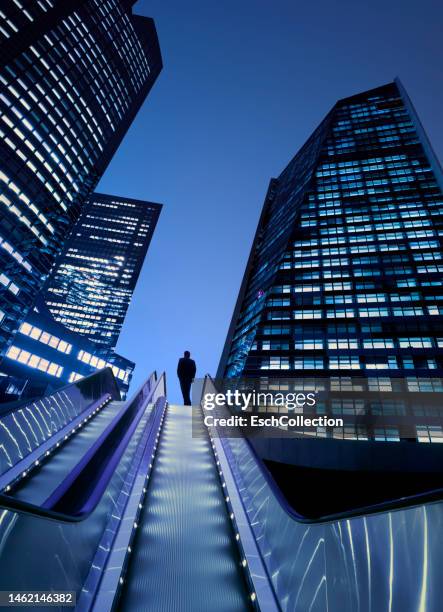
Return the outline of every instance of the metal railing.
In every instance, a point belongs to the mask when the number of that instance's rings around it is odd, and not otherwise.
[[[369,508],[316,521],[306,520],[292,512],[246,437],[219,437],[235,481],[235,488],[240,496],[263,561],[282,610],[294,612],[304,612],[311,609],[369,612],[386,609],[410,611],[423,610],[438,612],[441,608],[443,586],[439,578],[439,569],[443,564],[441,525],[443,520],[443,502],[425,503],[421,498],[397,500],[394,504]],[[205,390],[216,391],[211,378],[207,377]],[[299,489],[299,496],[309,495],[309,489]],[[335,495],[334,490],[324,489],[324,495]],[[292,484],[297,491],[297,480]]]
[[[163,377],[158,381],[154,372],[147,380],[133,397],[114,418],[85,454],[42,505],[38,506],[20,499],[16,499],[13,495],[14,489],[0,495],[0,508],[26,513],[57,521],[75,522],[85,520],[97,506],[139,422],[157,387],[162,384]],[[63,448],[59,447],[58,452],[62,452]]]
[[[77,597],[86,592],[93,593],[96,582],[105,562],[103,555],[110,550],[116,527],[123,514],[138,472],[142,453],[156,421],[155,415],[164,403],[166,390],[165,379],[163,374],[160,378],[151,377],[119,413],[135,416],[134,423],[131,418],[113,419],[113,432],[118,435],[102,457],[114,466],[106,478],[106,484],[103,479],[91,479],[91,486],[85,500],[79,512],[78,506],[72,507],[74,514],[67,514],[69,503],[63,507],[64,512],[55,512],[46,508],[28,507],[12,507],[11,499],[5,500],[3,495],[0,507],[0,590],[20,590],[23,585],[32,590],[63,591],[76,591]],[[96,461],[97,456],[94,451],[78,471],[82,480],[99,466]]]

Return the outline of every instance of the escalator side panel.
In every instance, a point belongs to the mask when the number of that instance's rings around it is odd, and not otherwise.
[[[242,437],[222,440],[229,447],[241,480],[243,503],[246,508],[270,576],[284,611],[296,612],[334,610],[342,612],[372,612],[382,610],[413,612],[419,610],[440,611],[443,597],[443,584],[439,576],[443,562],[443,503],[435,503],[391,512],[387,512],[320,524],[305,524],[296,521],[285,511],[269,486],[260,467]],[[299,495],[307,495],[306,489],[299,489]],[[333,494],[332,490],[324,493]]]
[[[80,523],[60,523],[24,514],[20,515],[0,508],[0,590],[53,591],[76,591],[78,599],[105,526],[113,513],[115,505],[150,414],[148,410],[141,421],[100,502],[91,515]],[[51,606],[38,609],[43,611],[54,612],[58,609],[62,612],[66,607]]]

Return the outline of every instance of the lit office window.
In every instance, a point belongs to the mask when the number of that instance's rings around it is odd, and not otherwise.
[[[63,372],[63,367],[57,363],[51,362],[27,351],[19,348],[13,345],[8,350],[6,354],[7,357],[23,364],[59,378]]]
[[[443,432],[441,426],[423,425],[417,425],[416,427],[417,437],[418,441],[427,443],[431,442],[436,443],[443,443]]]
[[[379,441],[383,441],[396,442],[400,441],[399,433],[397,428],[393,427],[389,428],[376,428],[374,431],[374,440]]]
[[[33,326],[26,322],[24,322],[19,329],[20,333],[49,346],[54,349],[66,354],[70,354],[72,349],[72,344],[65,341],[62,341],[57,337],[41,330],[40,328]]]
[[[74,382],[83,378],[85,377],[76,372],[71,372],[70,376],[69,374],[69,379],[68,379],[70,383]]]

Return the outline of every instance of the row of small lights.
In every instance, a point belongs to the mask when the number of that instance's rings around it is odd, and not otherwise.
[[[5,487],[4,492],[9,493],[13,487],[25,478],[30,476],[37,468],[41,467],[42,463],[48,460],[50,456],[53,452],[58,450],[60,446],[64,445],[69,439],[83,427],[100,411],[111,401],[111,396],[109,396],[101,403],[86,417],[64,436],[63,440],[59,441],[51,447],[37,459],[34,462],[28,469],[23,471],[20,476],[19,476],[12,481]]]
[[[166,401],[160,421],[151,455],[150,462],[146,476],[145,482],[139,502],[131,533],[126,555],[122,565],[121,575],[119,579],[120,588],[124,583],[124,575],[127,569],[129,556],[132,552],[131,544],[134,540],[136,531],[139,525],[139,518],[144,507],[145,498],[146,498],[148,484],[152,470],[161,433],[168,406]]]
[[[235,534],[235,539],[240,553],[241,561],[241,565],[245,572],[248,584],[252,584],[252,580],[247,565],[247,560],[245,556],[235,516],[230,497],[227,493],[227,487],[221,466],[213,437],[211,433],[211,428],[207,426],[207,429],[211,444],[219,477],[222,485],[223,493],[229,516],[232,522],[233,530]],[[251,601],[258,607],[258,603],[256,601],[256,594],[253,590],[250,594]]]

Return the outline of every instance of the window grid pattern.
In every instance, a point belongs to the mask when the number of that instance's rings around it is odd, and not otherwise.
[[[272,181],[273,203],[282,209],[297,201],[291,224],[292,232],[283,249],[271,240],[265,248],[259,238],[253,246],[261,255],[254,255],[245,279],[246,285],[234,320],[235,326],[218,376],[254,378],[261,376],[263,369],[273,370],[269,376],[279,376],[279,362],[284,364],[280,376],[300,376],[301,369],[316,376],[344,375],[378,377],[427,377],[443,375],[443,195],[425,148],[419,139],[412,115],[397,85],[393,83],[338,102],[312,138],[322,138],[315,159],[303,160],[312,168],[312,176],[302,187],[302,196],[296,170],[310,149],[309,140],[279,178]],[[393,441],[400,438],[397,431],[368,432],[365,428],[358,436],[355,429],[344,437],[371,437],[378,440]],[[265,203],[264,222],[276,235],[282,219],[271,205]],[[278,261],[278,269],[265,281],[259,270],[268,270],[267,260]],[[274,225],[267,217],[279,219]],[[257,235],[262,236],[261,220]]]
[[[56,3],[52,0],[5,0],[0,10],[0,49],[10,58],[0,72],[0,244],[0,270],[18,289],[15,293],[0,286],[0,298],[5,315],[2,325],[0,353],[4,352],[32,304],[67,236],[78,218],[84,203],[102,174],[161,68],[156,36],[151,20],[132,15],[127,3],[117,0],[90,0],[80,3]]]
[[[72,331],[79,333],[103,347],[115,348],[141,268],[161,210],[161,205],[136,200],[120,198],[94,193],[74,229],[72,239],[65,249],[48,281],[45,296],[46,303],[56,321],[61,323]]]

